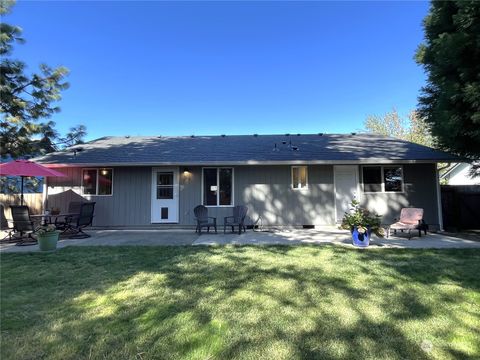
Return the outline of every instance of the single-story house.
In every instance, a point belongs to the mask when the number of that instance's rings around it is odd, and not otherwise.
[[[201,203],[209,208],[209,214],[222,223],[223,217],[231,215],[233,205],[244,204],[249,207],[248,218],[250,225],[260,218],[264,225],[287,226],[306,226],[331,225],[340,222],[354,196],[366,207],[382,215],[384,223],[391,223],[403,207],[419,207],[425,209],[425,220],[433,228],[439,228],[442,223],[437,162],[459,162],[455,156],[423,146],[393,138],[368,134],[319,134],[188,136],[177,137],[159,136],[104,137],[40,157],[33,160],[66,173],[65,178],[49,178],[45,187],[48,194],[48,208],[56,207],[66,212],[70,201],[82,199],[96,202],[94,225],[100,227],[194,226],[193,208]]]

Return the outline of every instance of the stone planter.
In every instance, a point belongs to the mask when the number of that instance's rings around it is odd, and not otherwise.
[[[368,247],[371,234],[371,231],[368,227],[364,234],[358,232],[358,231],[357,227],[354,227],[351,232],[352,234],[352,241],[354,246],[361,247]]]
[[[38,234],[37,237],[38,242],[40,250],[41,251],[52,251],[56,249],[57,248],[57,244],[59,237],[60,232],[58,231],[54,231],[52,232],[47,232],[43,234]]]

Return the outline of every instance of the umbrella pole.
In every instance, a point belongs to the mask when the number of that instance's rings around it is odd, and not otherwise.
[[[24,176],[21,176],[21,205],[23,205],[24,201]]]

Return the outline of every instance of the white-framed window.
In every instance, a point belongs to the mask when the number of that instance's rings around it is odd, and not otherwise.
[[[298,190],[307,189],[308,189],[308,167],[306,166],[293,166],[291,167],[292,189]]]
[[[202,202],[204,206],[232,207],[234,203],[234,169],[230,167],[206,167],[202,169]]]
[[[390,192],[404,192],[403,167],[398,165],[373,165],[371,166],[363,166],[362,170],[363,193]]]
[[[83,195],[106,196],[111,196],[113,193],[113,168],[83,168],[82,171],[82,184],[81,186]]]

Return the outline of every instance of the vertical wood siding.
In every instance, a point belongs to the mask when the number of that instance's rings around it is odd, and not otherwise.
[[[291,185],[291,166],[281,166],[234,166],[234,205],[244,204],[249,207],[248,222],[253,223],[260,215],[265,225],[334,225],[334,178],[332,165],[308,165],[308,190],[292,190]],[[94,226],[147,226],[151,224],[151,167],[115,167],[114,171],[112,196],[99,196],[81,195],[81,168],[67,168],[60,170],[66,173],[68,177],[49,179],[48,207],[58,207],[63,211],[67,211],[69,201],[81,200],[96,201]],[[435,172],[434,164],[404,164],[405,194],[362,194],[362,201],[368,207],[385,215],[385,222],[390,221],[399,214],[399,208],[407,206],[416,206],[425,208],[427,222],[433,224],[437,223]],[[193,208],[201,203],[202,167],[189,165],[189,173],[184,175],[182,166],[179,170],[179,225],[194,225]],[[219,225],[223,224],[223,218],[232,214],[232,207],[213,207],[209,209],[210,215],[216,217]]]
[[[263,223],[269,225],[324,225],[333,223],[333,166],[308,166],[308,190],[293,190],[291,186],[291,166],[234,166],[234,205],[245,205],[249,206],[248,215],[248,223],[253,223],[261,216]],[[180,173],[181,180],[180,187],[180,224],[194,225],[193,207],[202,203],[201,195],[202,167],[191,167],[189,176]],[[223,218],[232,215],[232,207],[209,207],[209,215],[217,218],[218,224],[223,224]]]
[[[43,198],[42,193],[29,193],[24,195],[24,205],[28,206],[31,214],[38,214],[42,213],[43,203]],[[21,201],[20,194],[0,194],[0,203],[4,204],[5,210],[5,216],[9,219],[11,219],[11,215],[9,205],[20,205]]]
[[[68,175],[64,178],[59,178],[49,179],[48,188],[48,208],[57,207],[67,212],[69,201],[96,201],[94,224],[96,226],[134,226],[150,224],[151,192],[151,167],[117,167],[113,169],[113,192],[112,196],[81,195],[81,183],[82,169],[78,168],[68,168],[60,170]]]
[[[436,164],[403,164],[404,188],[404,193],[378,193],[362,194],[362,203],[369,209],[375,210],[378,213],[383,216],[383,223],[388,224],[394,222],[394,218],[399,218],[401,209],[405,207],[416,207],[424,209],[424,218],[427,223],[431,225],[438,226],[438,211],[436,189],[436,177],[435,168]],[[360,179],[362,172],[360,166]]]

